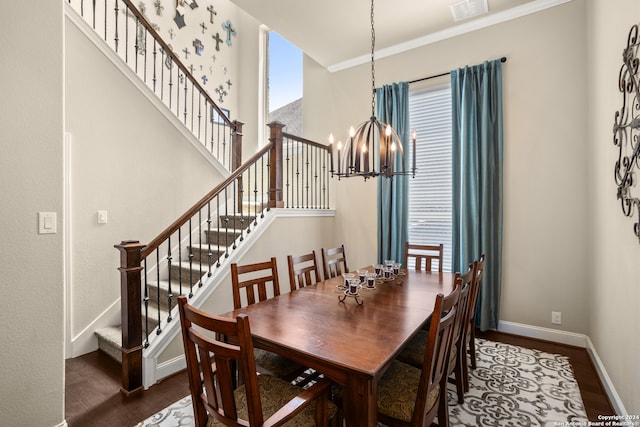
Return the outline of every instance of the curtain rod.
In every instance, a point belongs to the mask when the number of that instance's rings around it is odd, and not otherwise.
[[[410,84],[419,82],[439,77],[445,76],[450,74],[450,72],[446,72],[444,73],[443,73],[426,77],[414,80],[407,82]],[[501,57],[499,61],[503,63],[507,61],[507,57]]]

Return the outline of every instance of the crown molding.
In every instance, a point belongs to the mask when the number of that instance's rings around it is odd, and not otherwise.
[[[440,31],[436,32],[414,39],[386,48],[375,51],[375,58],[380,59],[402,53],[417,48],[488,27],[515,19],[572,1],[574,0],[535,0],[517,7],[481,18]],[[366,54],[360,56],[330,65],[326,68],[330,72],[337,72],[370,62],[371,58],[370,54]]]

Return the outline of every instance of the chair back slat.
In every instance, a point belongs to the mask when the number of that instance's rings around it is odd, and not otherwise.
[[[242,302],[241,291],[244,290],[246,305],[251,305],[269,298],[269,290],[276,296],[280,295],[280,292],[277,267],[277,261],[274,256],[270,261],[251,264],[240,266],[235,263],[231,264],[231,274],[233,293],[234,309],[242,308]]]
[[[344,245],[339,246],[341,247],[332,248],[328,249],[322,248],[322,255],[324,274],[325,280],[329,280],[331,278],[339,276],[344,273],[349,272]]]
[[[287,256],[290,285],[291,291],[307,286],[313,285],[321,280],[319,273],[315,251],[312,251],[311,253],[295,257],[291,255]]]
[[[422,271],[424,261],[424,271],[433,271],[433,262],[434,260],[438,262],[438,271],[443,272],[443,254],[444,246],[443,244],[435,245],[425,245],[411,244],[408,242],[405,243],[405,258],[406,266],[408,269],[410,257],[415,260],[415,270]]]
[[[477,309],[483,275],[485,260],[485,256],[483,253],[478,261],[473,262],[474,276],[470,293],[467,315],[467,328],[468,326],[467,334],[469,334],[471,329],[475,328],[475,326],[477,315]]]
[[[438,401],[430,408],[428,404],[429,395],[435,387],[440,387],[441,381],[446,374],[449,356],[451,349],[460,292],[460,287],[456,287],[449,295],[445,296],[441,294],[437,296],[430,324],[427,344],[421,374],[413,416],[412,425],[421,425],[427,413],[438,407]],[[446,389],[441,389],[438,399],[447,399]]]
[[[257,382],[257,376],[248,316],[241,314],[235,320],[208,314],[189,305],[185,296],[179,296],[178,301],[183,341],[187,363],[187,370],[194,409],[195,426],[206,427],[209,415],[227,425],[246,425],[239,418],[233,390],[240,375],[244,381],[247,404],[249,411],[249,424],[254,425],[263,425],[262,407]],[[240,371],[239,377],[236,372],[236,366]]]

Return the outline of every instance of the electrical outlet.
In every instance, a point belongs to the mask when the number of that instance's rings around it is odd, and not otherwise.
[[[552,312],[551,315],[551,320],[552,324],[562,325],[560,324],[562,323],[561,316],[561,312]]]

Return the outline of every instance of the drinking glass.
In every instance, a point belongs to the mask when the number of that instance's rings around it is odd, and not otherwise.
[[[344,273],[343,276],[344,279],[343,284],[342,286],[338,285],[338,288],[341,289],[349,289],[349,281],[355,279],[355,274],[351,273]]]
[[[374,288],[375,286],[376,273],[368,273],[367,276],[366,280],[366,284],[368,288]]]

